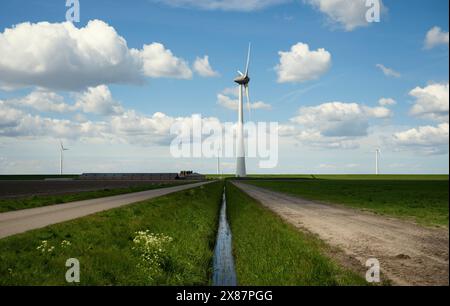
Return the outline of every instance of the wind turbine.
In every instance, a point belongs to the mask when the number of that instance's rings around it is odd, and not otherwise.
[[[381,151],[378,147],[375,151],[376,165],[376,175],[379,175],[380,174],[379,163],[379,159]]]
[[[217,152],[217,174],[220,178],[220,160],[221,148],[219,148]]]
[[[63,143],[62,142],[61,140],[60,142],[60,175],[64,174],[63,173],[63,153],[64,151],[68,151],[69,149],[64,147]]]
[[[239,76],[233,81],[239,85],[239,98],[238,113],[237,136],[237,150],[236,173],[236,177],[246,177],[245,151],[244,128],[244,122],[243,99],[244,91],[247,98],[247,105],[250,111],[249,83],[250,81],[249,75],[249,71],[251,48],[251,44],[249,44],[245,74],[238,70]]]

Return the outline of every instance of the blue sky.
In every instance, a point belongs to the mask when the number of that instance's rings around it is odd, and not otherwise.
[[[45,21],[55,25],[65,22],[66,9],[64,0],[39,1],[3,0],[0,6],[0,93],[4,116],[11,117],[15,109],[15,121],[0,123],[0,173],[51,173],[59,171],[57,144],[60,138],[73,149],[67,153],[67,172],[106,171],[177,171],[185,167],[204,172],[215,172],[215,160],[199,159],[173,160],[166,145],[150,139],[143,144],[125,133],[117,138],[64,132],[64,128],[47,130],[35,122],[37,127],[24,126],[24,116],[70,121],[76,126],[75,114],[92,124],[115,122],[112,114],[99,113],[87,109],[63,112],[45,111],[35,105],[24,107],[23,98],[36,91],[59,95],[68,106],[77,104],[77,100],[88,101],[93,96],[82,98],[88,87],[105,86],[113,101],[125,111],[134,110],[144,122],[155,113],[160,112],[171,118],[188,117],[195,113],[217,118],[222,122],[236,121],[236,112],[220,105],[218,95],[226,88],[232,87],[237,68],[243,70],[248,42],[252,42],[251,85],[252,100],[263,102],[271,108],[253,110],[252,119],[260,121],[275,121],[296,131],[282,137],[280,148],[280,162],[277,168],[268,170],[258,169],[256,160],[249,160],[249,172],[294,173],[373,173],[373,149],[382,147],[382,168],[384,173],[448,173],[448,72],[449,60],[448,37],[448,1],[440,0],[383,1],[381,23],[361,24],[358,15],[365,11],[341,9],[354,0],[340,0],[341,7],[327,7],[327,0],[285,1],[230,1],[220,9],[210,7],[220,1],[147,0],[127,1],[81,1],[81,21],[74,26],[79,29],[86,28],[90,20],[100,20],[114,29],[126,42],[129,49],[141,50],[143,46],[158,42],[184,63],[193,76],[179,79],[175,76],[179,72],[172,69],[170,75],[148,71],[138,83],[127,80],[84,83],[84,88],[62,88],[52,83],[53,77],[41,73],[38,80],[22,71],[15,51],[16,39],[24,39],[25,34],[13,33],[6,39],[6,30],[27,21],[33,25]],[[312,53],[322,50],[330,55],[330,61],[320,57],[314,67],[314,58],[294,54],[292,47],[300,43],[306,44]],[[196,57],[209,56],[210,68],[220,76],[202,77],[193,67]],[[280,80],[280,71],[294,65],[294,81]],[[53,43],[52,38],[37,29],[36,40],[42,35],[43,40],[32,47]],[[280,67],[281,52],[290,52],[289,65]],[[232,160],[224,160],[224,170],[231,173],[234,169]],[[381,98],[396,100],[392,105],[378,105]],[[335,120],[333,138],[325,127]],[[28,57],[30,67],[46,66],[39,62],[34,62]],[[15,75],[24,76],[26,83],[19,85]],[[364,132],[350,131],[359,127],[354,121],[362,123]],[[35,49],[37,61],[46,56]],[[387,75],[377,65],[390,69]],[[57,78],[72,78],[62,72]],[[302,69],[310,69],[306,77]],[[35,134],[29,130],[43,130]],[[335,117],[343,113],[344,119]],[[306,64],[300,64],[303,56]]]

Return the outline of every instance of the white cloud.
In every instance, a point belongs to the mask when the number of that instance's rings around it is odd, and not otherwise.
[[[139,54],[143,62],[143,71],[146,76],[155,78],[166,77],[182,79],[188,79],[192,78],[192,73],[187,62],[185,60],[175,57],[171,51],[165,48],[163,44],[159,43],[154,43],[149,45],[145,45]]]
[[[15,126],[17,122],[24,115],[21,111],[9,106],[4,101],[0,100],[0,131],[6,128],[10,128],[11,126]]]
[[[326,72],[328,71],[331,65],[331,54],[323,48],[313,51],[310,50],[308,45],[304,43],[297,43],[296,45],[292,46],[290,51],[287,52],[279,51],[280,63],[275,68],[278,75],[278,82],[282,83],[291,82],[298,83],[317,79]]]
[[[331,23],[337,24],[343,27],[346,31],[351,31],[359,27],[365,26],[369,25],[369,24],[366,18],[366,14],[369,8],[370,7],[366,7],[366,0],[303,0],[307,3],[311,5],[321,12],[325,14],[328,18]],[[385,8],[381,0],[380,1],[382,12]]]
[[[444,122],[449,122],[449,82],[445,83],[437,83],[429,85],[423,88],[417,87],[410,91],[409,95],[415,98],[416,100],[414,105],[411,109],[411,114],[417,116],[433,120]]]
[[[273,107],[269,104],[265,103],[261,101],[256,102],[252,103],[251,102],[250,108],[256,110],[271,110],[272,108]]]
[[[28,114],[19,110],[13,109],[0,103],[0,118],[7,115],[8,119],[7,124],[0,125],[0,136],[9,137],[26,137],[30,138],[37,137],[49,137],[60,138],[79,139],[85,137],[103,137],[102,133],[105,129],[104,123],[101,122],[95,123],[90,122],[78,123],[63,119],[56,119]],[[16,116],[11,116],[12,113]]]
[[[284,124],[279,127],[280,136],[296,140],[307,146],[329,149],[336,149],[353,150],[359,148],[369,135],[370,120],[383,119],[393,116],[390,110],[384,107],[370,107],[355,103],[331,102],[315,106],[299,108],[299,115],[291,119],[291,124]]]
[[[382,107],[370,107],[354,103],[331,102],[316,106],[300,108],[298,116],[291,119],[291,121],[319,133],[324,136],[333,137],[353,137],[366,136],[369,125],[369,118],[382,119],[389,118],[392,114],[389,109]]]
[[[10,106],[19,109],[31,109],[39,112],[58,113],[62,114],[80,111],[89,114],[93,114],[107,116],[122,114],[125,111],[118,101],[114,100],[110,91],[106,85],[100,85],[96,87],[89,87],[83,92],[75,95],[75,103],[70,104],[65,101],[64,97],[54,92],[40,89],[33,91],[25,97],[3,101]],[[78,119],[81,114],[77,114],[76,116]]]
[[[443,154],[448,153],[449,137],[449,123],[442,123],[436,127],[432,126],[423,126],[394,134],[393,138],[395,143],[400,146],[418,148],[426,153],[433,154]]]
[[[431,49],[440,45],[446,45],[448,48],[449,42],[449,32],[445,32],[439,27],[435,26],[427,32],[425,40],[424,45],[426,49]]]
[[[18,99],[14,99],[6,102],[12,105],[18,107],[26,107],[31,108],[40,112],[45,112],[64,113],[69,112],[74,110],[74,108],[65,102],[64,97],[61,96],[54,92],[43,90],[37,90],[32,92],[28,95],[22,98]]]
[[[380,106],[392,106],[397,104],[397,103],[394,99],[390,98],[381,98],[378,102]]]
[[[75,91],[104,84],[119,83],[141,83],[144,76],[159,77],[189,78],[193,75],[185,61],[176,57],[161,44],[155,43],[143,46],[143,50],[129,49],[126,40],[117,33],[114,28],[99,20],[92,20],[85,27],[77,28],[70,22],[56,23],[41,22],[37,23],[22,23],[10,28],[5,29],[0,35],[0,87],[7,89],[34,86],[56,89]]]
[[[190,7],[207,10],[213,10],[236,11],[250,11],[257,10],[292,1],[290,0],[152,0],[152,1],[169,5],[175,7]]]
[[[391,110],[387,108],[382,106],[376,107],[372,107],[362,106],[362,108],[367,116],[370,117],[372,117],[378,119],[384,119],[388,118],[392,116],[392,114]]]
[[[202,57],[204,58],[197,57],[193,65],[194,69],[200,76],[205,77],[216,77],[220,75],[218,72],[214,71],[209,62],[209,57],[207,56]]]
[[[133,144],[144,146],[151,145],[168,145],[173,138],[169,131],[173,123],[180,122],[187,126],[192,124],[192,117],[172,117],[160,112],[150,115],[139,114],[134,110],[124,110],[110,116],[106,119],[89,120],[85,118],[78,120],[58,119],[29,114],[19,109],[12,107],[3,101],[0,101],[0,137],[20,139],[22,138],[33,139],[69,139],[83,142]],[[89,112],[109,111],[109,107],[104,107],[103,102],[111,100],[107,88],[92,88],[83,94],[82,101]],[[203,124],[220,121],[215,118],[203,118]],[[91,101],[98,102],[99,106]]]
[[[318,167],[320,169],[329,169],[327,170],[336,169],[352,169],[360,167],[360,166],[361,165],[352,163],[343,165],[339,164],[331,164],[321,163],[323,164],[319,164]]]
[[[75,109],[79,109],[86,113],[90,113],[107,116],[109,115],[122,114],[124,110],[120,104],[114,100],[110,91],[108,87],[104,85],[100,85],[100,86],[88,88],[85,92],[79,95],[78,100],[75,105]]]
[[[354,137],[340,136],[324,136],[319,130],[313,129],[306,129],[301,131],[295,135],[295,139],[305,144],[313,147],[329,149],[338,149],[351,150],[359,148],[360,144]]]
[[[400,78],[401,76],[401,74],[393,69],[391,68],[389,68],[381,64],[377,64],[376,67],[380,69],[386,76],[391,77]]]
[[[232,86],[234,87],[229,87],[224,89],[222,92],[223,95],[231,96],[236,97],[240,96],[239,95],[239,87],[237,86]]]
[[[228,89],[227,89],[223,92],[218,94],[217,97],[217,104],[218,104],[227,109],[236,111],[238,110],[239,100],[229,96],[230,95],[234,96],[234,92],[233,92]],[[258,102],[250,103],[250,109],[257,110],[271,110],[272,106],[270,104],[260,101],[256,101]],[[245,102],[244,107],[248,107],[247,102],[246,104]],[[225,92],[229,92],[228,96]]]

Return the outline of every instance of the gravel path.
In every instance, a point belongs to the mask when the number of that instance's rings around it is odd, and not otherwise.
[[[292,224],[300,229],[305,229],[317,235],[328,244],[339,248],[354,260],[355,258],[364,268],[366,261],[370,258],[375,258],[380,261],[382,273],[396,285],[449,285],[449,233],[447,229],[433,229],[420,226],[413,223],[357,210],[338,205],[331,205],[310,201],[246,184],[236,182],[235,185]]]

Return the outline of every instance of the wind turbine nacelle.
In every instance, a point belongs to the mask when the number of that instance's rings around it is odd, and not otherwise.
[[[240,85],[246,85],[250,82],[250,78],[247,76],[241,76],[237,77],[234,81],[236,83]]]

